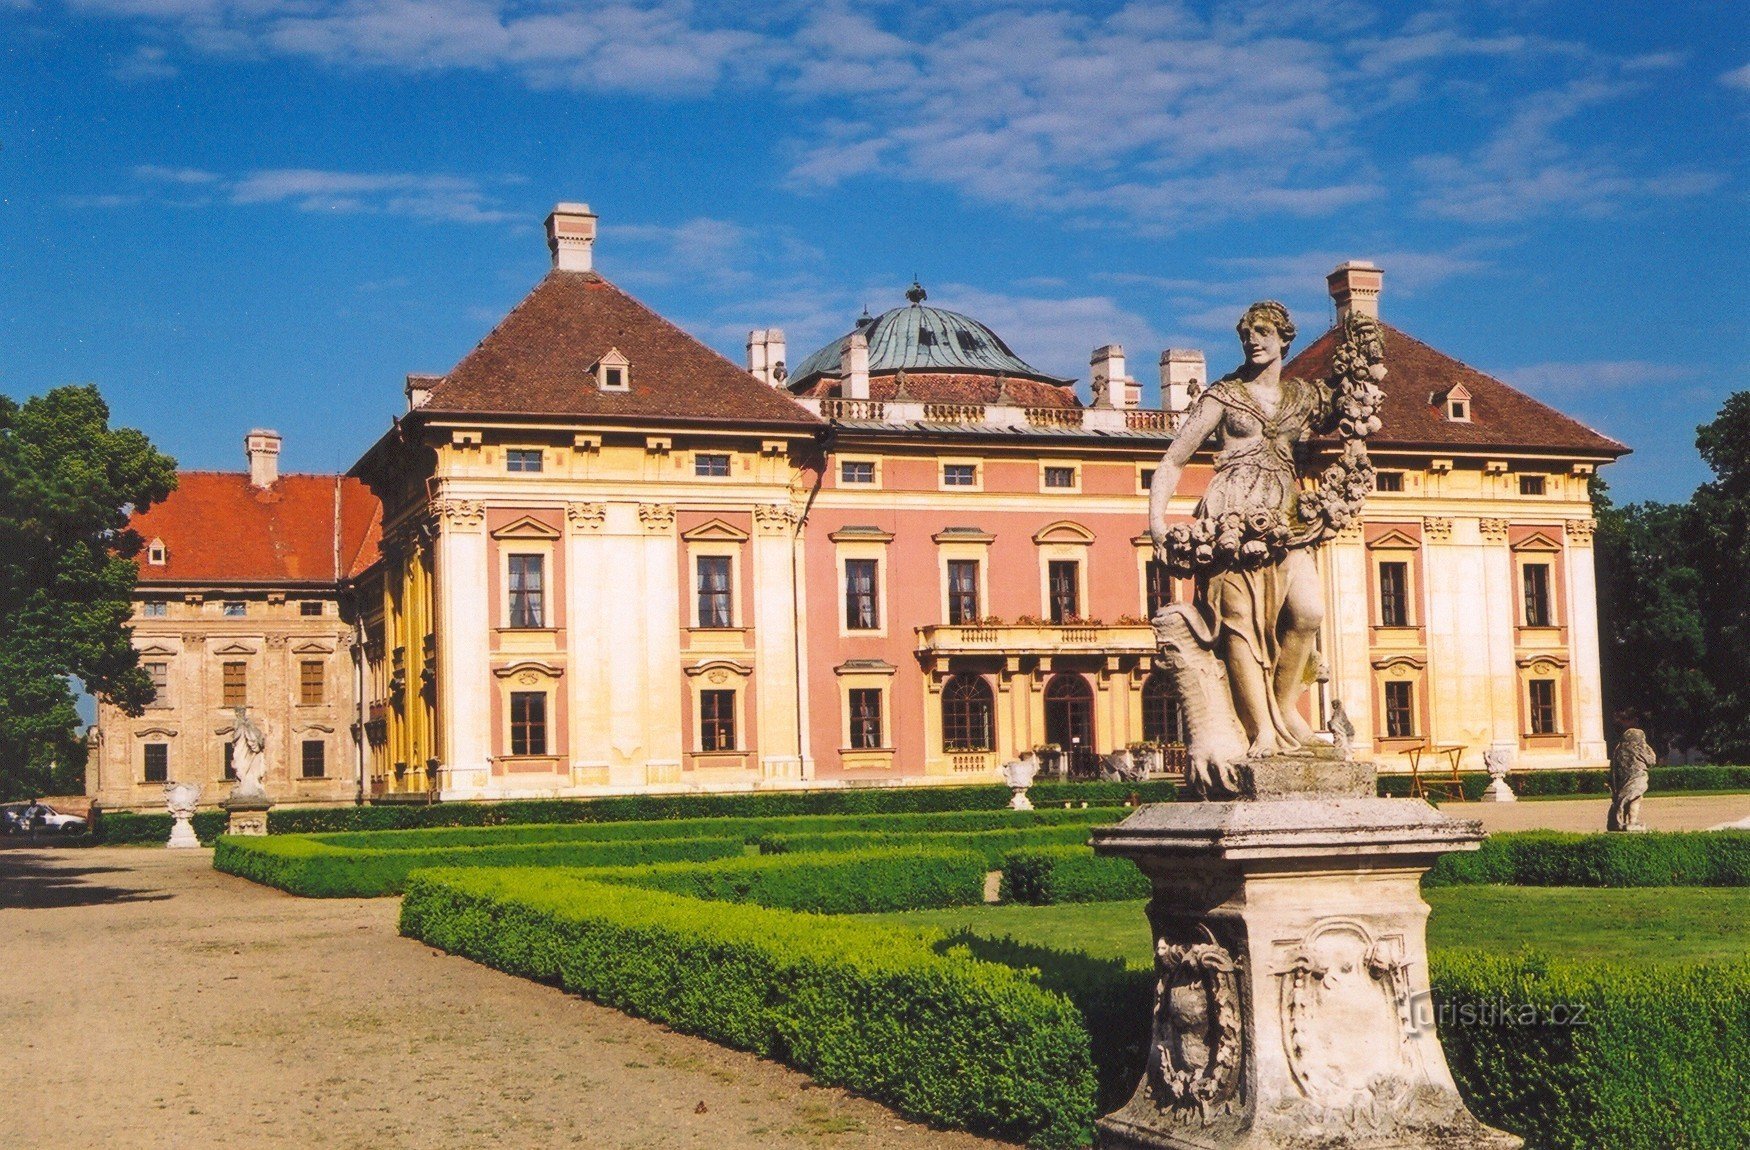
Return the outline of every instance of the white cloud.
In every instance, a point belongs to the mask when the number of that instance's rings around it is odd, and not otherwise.
[[[1719,76],[1719,82],[1729,87],[1750,91],[1750,63],[1729,71]]]
[[[1608,391],[1619,391],[1666,384],[1696,376],[1698,370],[1692,366],[1637,360],[1606,360],[1600,361],[1546,362],[1503,371],[1506,380],[1533,393],[1568,396]]]
[[[141,164],[132,170],[136,180],[169,188],[215,193],[234,206],[287,205],[302,211],[344,214],[371,213],[464,223],[494,223],[521,217],[499,207],[489,191],[476,179],[439,174],[346,172],[317,169],[262,169],[232,177],[196,168]]]
[[[195,168],[158,165],[139,165],[132,169],[132,173],[136,178],[153,182],[189,186],[204,186],[218,183],[222,178],[215,173]]]
[[[127,82],[143,82],[172,78],[178,75],[178,69],[169,59],[167,49],[154,45],[142,44],[137,46],[131,54],[116,63],[111,72],[118,78]]]

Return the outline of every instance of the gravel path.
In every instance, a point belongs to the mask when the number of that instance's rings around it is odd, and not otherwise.
[[[212,871],[207,849],[0,849],[0,1024],[12,1039],[0,1049],[0,1078],[11,1087],[0,1123],[0,1146],[24,1148],[289,1147],[359,1148],[589,1147],[610,1150],[801,1148],[973,1150],[1008,1145],[908,1123],[877,1104],[811,1083],[793,1071],[447,955],[395,934],[399,900],[303,900]]]
[[[1484,803],[1441,803],[1442,812],[1457,818],[1480,820],[1487,832],[1538,829],[1596,832],[1604,832],[1610,804],[1608,797],[1591,798],[1523,800],[1512,804]],[[1714,829],[1750,817],[1750,794],[1663,796],[1649,794],[1642,802],[1641,818],[1652,831],[1684,831]]]

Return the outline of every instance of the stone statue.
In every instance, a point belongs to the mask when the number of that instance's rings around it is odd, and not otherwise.
[[[1641,729],[1631,728],[1625,731],[1612,756],[1610,779],[1613,798],[1607,821],[1608,831],[1644,831],[1648,829],[1640,818],[1641,800],[1648,790],[1650,769],[1656,762],[1656,756]]]
[[[1327,729],[1331,734],[1339,759],[1346,762],[1353,759],[1353,742],[1355,730],[1340,699],[1333,698],[1330,705],[1330,711],[1327,723]]]
[[[190,821],[196,811],[201,791],[199,783],[177,782],[163,784],[167,808],[175,821],[165,847],[176,849],[199,847],[199,843]]]
[[[1377,321],[1356,311],[1346,317],[1330,380],[1312,381],[1281,377],[1282,360],[1297,331],[1283,305],[1265,300],[1248,307],[1237,327],[1246,363],[1205,390],[1187,411],[1182,427],[1158,466],[1151,486],[1149,527],[1158,559],[1174,574],[1195,577],[1194,602],[1167,605],[1154,620],[1162,661],[1176,681],[1189,725],[1189,787],[1201,798],[1225,798],[1245,792],[1242,773],[1247,761],[1308,750],[1315,734],[1298,709],[1324,606],[1312,549],[1352,522],[1375,481],[1364,439],[1378,428],[1384,346]],[[1187,464],[1206,443],[1215,446],[1214,473],[1191,522],[1171,522],[1168,510]],[[1310,487],[1303,483],[1301,445],[1313,435],[1337,433],[1342,451]]]
[[[264,782],[267,771],[266,738],[261,727],[250,718],[245,707],[234,708],[235,718],[232,740],[232,765],[236,780],[230,799],[266,799]]]
[[[1028,750],[1018,758],[1005,764],[1002,769],[1004,781],[1014,792],[1010,805],[1011,810],[1030,810],[1034,809],[1026,793],[1041,767],[1037,753]]]

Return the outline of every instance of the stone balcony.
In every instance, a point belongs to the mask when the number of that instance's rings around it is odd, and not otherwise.
[[[916,628],[918,655],[925,657],[987,654],[1010,656],[1045,656],[1078,654],[1152,656],[1157,649],[1153,628],[1145,623],[1097,624],[995,623],[971,625],[938,624]]]
[[[1182,413],[1153,410],[1088,407],[1026,407],[1008,404],[948,403],[915,401],[801,397],[797,401],[830,422],[933,426],[945,429],[1081,431],[1095,433],[1150,433],[1170,435],[1182,419]]]

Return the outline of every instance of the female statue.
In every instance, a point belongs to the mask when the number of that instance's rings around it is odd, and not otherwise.
[[[1613,796],[1607,819],[1607,829],[1611,831],[1638,831],[1647,829],[1640,819],[1641,802],[1649,787],[1649,770],[1658,761],[1641,728],[1626,729],[1612,757],[1610,779]]]
[[[1237,327],[1245,359],[1241,367],[1207,388],[1192,405],[1150,485],[1150,529],[1158,557],[1174,573],[1196,576],[1195,604],[1163,612],[1156,625],[1184,697],[1210,696],[1211,683],[1225,677],[1226,713],[1204,714],[1204,749],[1198,754],[1197,712],[1221,710],[1191,703],[1193,759],[1206,794],[1233,793],[1235,760],[1291,751],[1311,743],[1314,730],[1297,709],[1323,615],[1323,595],[1311,549],[1357,516],[1374,477],[1363,439],[1378,427],[1379,381],[1385,374],[1378,326],[1370,317],[1350,315],[1329,382],[1282,378],[1282,360],[1297,332],[1284,306],[1262,300],[1246,310]],[[1170,523],[1167,510],[1188,462],[1207,442],[1215,447],[1214,473],[1190,523]],[[1344,450],[1315,487],[1304,489],[1297,467],[1298,446],[1315,434],[1340,431]],[[1223,672],[1199,663],[1192,642],[1219,655]],[[1237,718],[1244,740],[1239,753],[1222,731]]]

